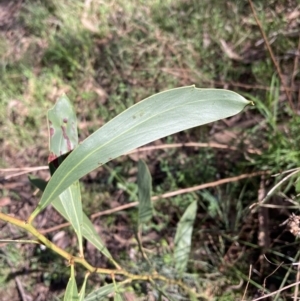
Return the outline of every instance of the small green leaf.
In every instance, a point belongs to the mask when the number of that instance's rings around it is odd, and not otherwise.
[[[79,298],[77,286],[75,276],[74,267],[75,266],[71,265],[71,275],[67,285],[66,292],[65,291],[64,301],[74,301],[79,300]]]
[[[205,190],[202,192],[200,192],[200,194],[203,198],[204,200],[208,202],[208,213],[212,218],[216,218],[217,215],[222,216],[221,209],[219,205],[218,199],[209,192],[210,191]]]
[[[176,233],[175,238],[175,246],[174,255],[175,267],[177,271],[181,274],[186,270],[190,252],[192,237],[193,226],[196,215],[197,209],[197,202],[195,201],[190,204],[181,218],[178,224]]]
[[[71,151],[78,145],[77,120],[73,107],[66,95],[62,95],[57,101],[55,105],[52,109],[48,110],[48,122],[49,136],[50,154],[54,156],[54,157],[58,157]],[[53,160],[54,158],[50,156],[49,162]]]
[[[33,175],[29,175],[28,178],[32,185],[39,189],[39,190],[43,192],[45,189],[47,185],[47,182],[44,180]]]
[[[138,186],[139,208],[139,225],[148,221],[152,218],[153,209],[152,206],[151,198],[152,182],[151,175],[147,166],[145,162],[141,160],[139,160],[138,165]]]
[[[113,159],[122,155],[136,148],[163,137],[194,127],[232,116],[242,111],[250,102],[243,97],[233,92],[219,89],[198,89],[193,86],[188,86],[167,91],[154,95],[140,102],[128,109],[106,124],[85,140],[72,151],[55,172],[46,188],[38,206],[29,218],[30,223],[38,213],[57,197],[73,183],[91,171]]]
[[[106,285],[97,289],[88,295],[84,300],[85,301],[97,301],[104,300],[104,298],[110,294],[114,293],[116,289],[116,284],[112,283],[107,285]]]

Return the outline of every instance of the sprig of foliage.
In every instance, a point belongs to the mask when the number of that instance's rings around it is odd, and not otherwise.
[[[179,287],[195,301],[198,294],[183,281],[183,275],[186,270],[191,246],[193,225],[198,207],[195,200],[187,208],[179,222],[175,238],[174,263],[178,275],[178,279],[159,274],[155,269],[145,274],[135,274],[125,269],[113,258],[96,232],[90,220],[83,212],[80,192],[79,179],[86,174],[109,161],[149,142],[183,130],[201,125],[234,115],[242,111],[250,102],[234,92],[225,90],[207,89],[200,89],[190,86],[175,89],[156,94],[131,107],[102,127],[84,141],[78,145],[76,117],[73,108],[66,96],[59,98],[55,107],[48,112],[50,146],[49,167],[52,172],[52,176],[48,184],[40,179],[31,178],[31,182],[44,191],[40,202],[26,222],[0,212],[0,219],[20,227],[33,235],[43,244],[67,260],[71,268],[70,279],[67,286],[64,300],[99,300],[111,293],[115,292],[115,300],[122,300],[120,288],[132,281],[149,281],[155,288],[159,282]],[[69,222],[77,235],[79,256],[74,256],[51,242],[33,226],[33,220],[44,208],[51,204]],[[138,185],[139,199],[138,238],[141,233],[139,229],[152,218],[151,189],[152,191],[151,176],[145,163],[140,161],[138,171]],[[93,266],[84,258],[83,237],[93,244],[99,251],[111,261],[115,268],[110,269]],[[97,273],[105,275],[111,275],[114,282],[103,287],[91,293],[84,299],[85,286],[89,273]],[[82,264],[88,271],[86,275],[82,290],[78,293],[75,275],[76,264]],[[115,282],[115,275],[122,275],[126,280]],[[169,295],[164,289],[160,288],[162,294]],[[143,254],[143,247],[139,238],[140,249]]]

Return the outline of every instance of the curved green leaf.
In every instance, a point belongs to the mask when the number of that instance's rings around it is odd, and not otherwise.
[[[53,108],[48,111],[49,144],[50,152],[48,160],[50,169],[53,173],[59,166],[67,156],[67,154],[73,150],[78,144],[77,119],[72,105],[67,97],[63,94],[57,101]],[[61,203],[65,210],[65,212],[68,216],[68,220],[74,229],[78,239],[79,252],[83,257],[83,247],[82,232],[81,228],[82,224],[82,208],[81,195],[79,181],[75,181],[65,190],[58,196]]]
[[[77,286],[75,276],[74,267],[75,266],[71,265],[71,275],[69,280],[67,286],[64,298],[64,301],[74,301],[79,300],[79,298]]]
[[[79,293],[79,301],[84,301],[86,286],[87,280],[89,276],[89,273],[86,273],[83,284],[82,285],[81,289]]]
[[[120,293],[115,293],[114,300],[115,301],[124,301],[124,300],[121,294]]]
[[[185,271],[188,261],[190,252],[192,237],[193,226],[196,215],[197,209],[197,202],[195,201],[188,206],[180,220],[177,227],[175,238],[175,246],[174,255],[175,267],[177,271],[181,274]]]
[[[153,211],[151,198],[152,182],[151,175],[147,166],[145,162],[141,160],[139,160],[138,165],[138,187],[139,209],[139,217],[138,219],[139,225],[148,221],[152,218],[152,209]]]
[[[83,216],[82,231],[84,237],[91,243],[104,255],[111,260],[113,260],[111,255],[106,247],[104,243],[95,229],[92,223],[85,213]]]
[[[43,179],[37,177],[33,175],[29,175],[28,178],[30,182],[33,186],[37,188],[41,191],[43,192],[45,189],[47,185],[47,182]]]
[[[113,260],[111,255],[105,246],[105,245],[99,235],[96,231],[92,223],[83,211],[82,231],[82,235],[91,243],[105,256],[111,260]],[[61,202],[57,197],[52,203],[52,205],[69,223],[69,217],[66,211]],[[46,188],[47,183],[46,181],[41,179],[34,176],[29,176],[29,179],[31,183],[42,191]]]
[[[111,284],[106,285],[90,293],[84,300],[85,301],[98,301],[102,300],[107,296],[115,291],[120,284],[111,283]]]
[[[81,229],[82,231],[82,235],[98,249],[101,253],[107,257],[107,258],[112,259],[112,257],[99,235],[96,231],[92,223],[83,211],[83,216]],[[59,199],[57,197],[52,203],[53,207],[67,220],[70,222],[69,217],[69,216],[66,212],[65,208],[62,205]]]
[[[79,181],[76,181],[69,187],[59,195],[59,199],[61,203],[65,210],[66,215],[68,216],[67,220],[71,223],[72,227],[73,227],[78,239],[79,251],[82,257],[83,255],[83,248],[82,231],[83,217],[81,197],[80,186]]]
[[[52,161],[51,155],[58,157],[73,150],[78,144],[77,121],[76,115],[70,102],[66,95],[62,95],[57,101],[53,108],[48,111],[48,118],[49,140],[50,150],[52,154],[50,154],[49,161]]]
[[[32,214],[29,220],[30,221],[44,208],[54,199],[74,182],[91,171],[111,160],[147,143],[180,131],[208,123],[237,114],[250,102],[241,96],[233,92],[225,90],[209,89],[198,89],[193,86],[189,86],[171,90],[156,94],[129,108],[106,124],[90,136],[77,147],[72,152],[59,167],[49,182],[37,208]]]

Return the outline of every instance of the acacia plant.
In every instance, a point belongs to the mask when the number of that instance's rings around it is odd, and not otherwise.
[[[30,177],[30,181],[44,192],[36,208],[26,221],[0,212],[0,219],[23,229],[34,236],[39,243],[47,247],[67,260],[70,267],[70,277],[66,290],[64,300],[100,300],[114,293],[114,300],[122,300],[122,293],[132,281],[144,281],[149,283],[160,296],[164,296],[171,300],[175,300],[168,292],[168,286],[176,287],[192,300],[196,300],[201,294],[184,282],[183,276],[186,271],[192,239],[192,231],[197,209],[197,205],[195,201],[190,204],[179,221],[174,241],[175,245],[173,253],[174,269],[176,276],[171,279],[153,267],[145,254],[141,254],[149,267],[146,273],[140,274],[135,274],[122,267],[117,258],[113,258],[93,226],[92,222],[83,211],[79,182],[80,178],[95,169],[113,159],[150,142],[186,129],[198,126],[234,115],[242,111],[250,103],[245,98],[231,91],[216,89],[199,89],[192,86],[187,86],[170,90],[156,94],[134,105],[107,123],[79,144],[78,141],[76,117],[73,108],[65,95],[59,98],[54,107],[48,111],[48,117],[50,144],[49,167],[52,176],[48,183],[40,179]],[[71,254],[48,240],[35,226],[34,219],[49,205],[53,206],[71,225],[76,234],[78,243],[78,254]],[[140,161],[138,165],[138,195],[139,199],[137,237],[141,252],[144,253],[140,238],[142,225],[151,219],[152,215],[151,192],[151,177],[148,169],[144,162]],[[84,256],[83,238],[92,244],[110,261],[114,268],[110,269],[91,265]],[[90,273],[98,273],[112,277],[112,283],[99,287],[85,297],[86,282]],[[78,291],[75,276],[75,269],[79,264],[86,268],[86,277],[80,291]],[[118,275],[118,281],[114,278]]]

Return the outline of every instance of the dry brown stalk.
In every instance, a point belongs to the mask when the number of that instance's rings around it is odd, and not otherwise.
[[[225,184],[232,182],[235,182],[240,180],[257,176],[260,176],[264,174],[268,174],[268,171],[261,171],[248,174],[244,174],[237,176],[219,180],[203,184],[188,188],[178,190],[170,192],[157,196],[152,197],[151,200],[154,201],[161,199],[169,198],[175,196],[200,190]],[[115,208],[110,209],[92,214],[90,218],[93,220],[94,219],[100,216],[109,215],[113,213],[132,208],[138,205],[138,202],[134,202],[122,205]],[[60,225],[46,229],[40,231],[40,233],[45,234],[65,227],[70,225],[69,223],[65,223]]]
[[[275,58],[274,54],[271,47],[267,37],[257,16],[255,8],[252,2],[252,0],[248,0],[256,22],[259,28],[270,56],[275,67],[281,82],[281,84],[282,84],[288,100],[290,106],[293,111],[295,112],[295,108],[293,103],[291,95],[285,84],[284,78],[283,76],[279,65]]]

